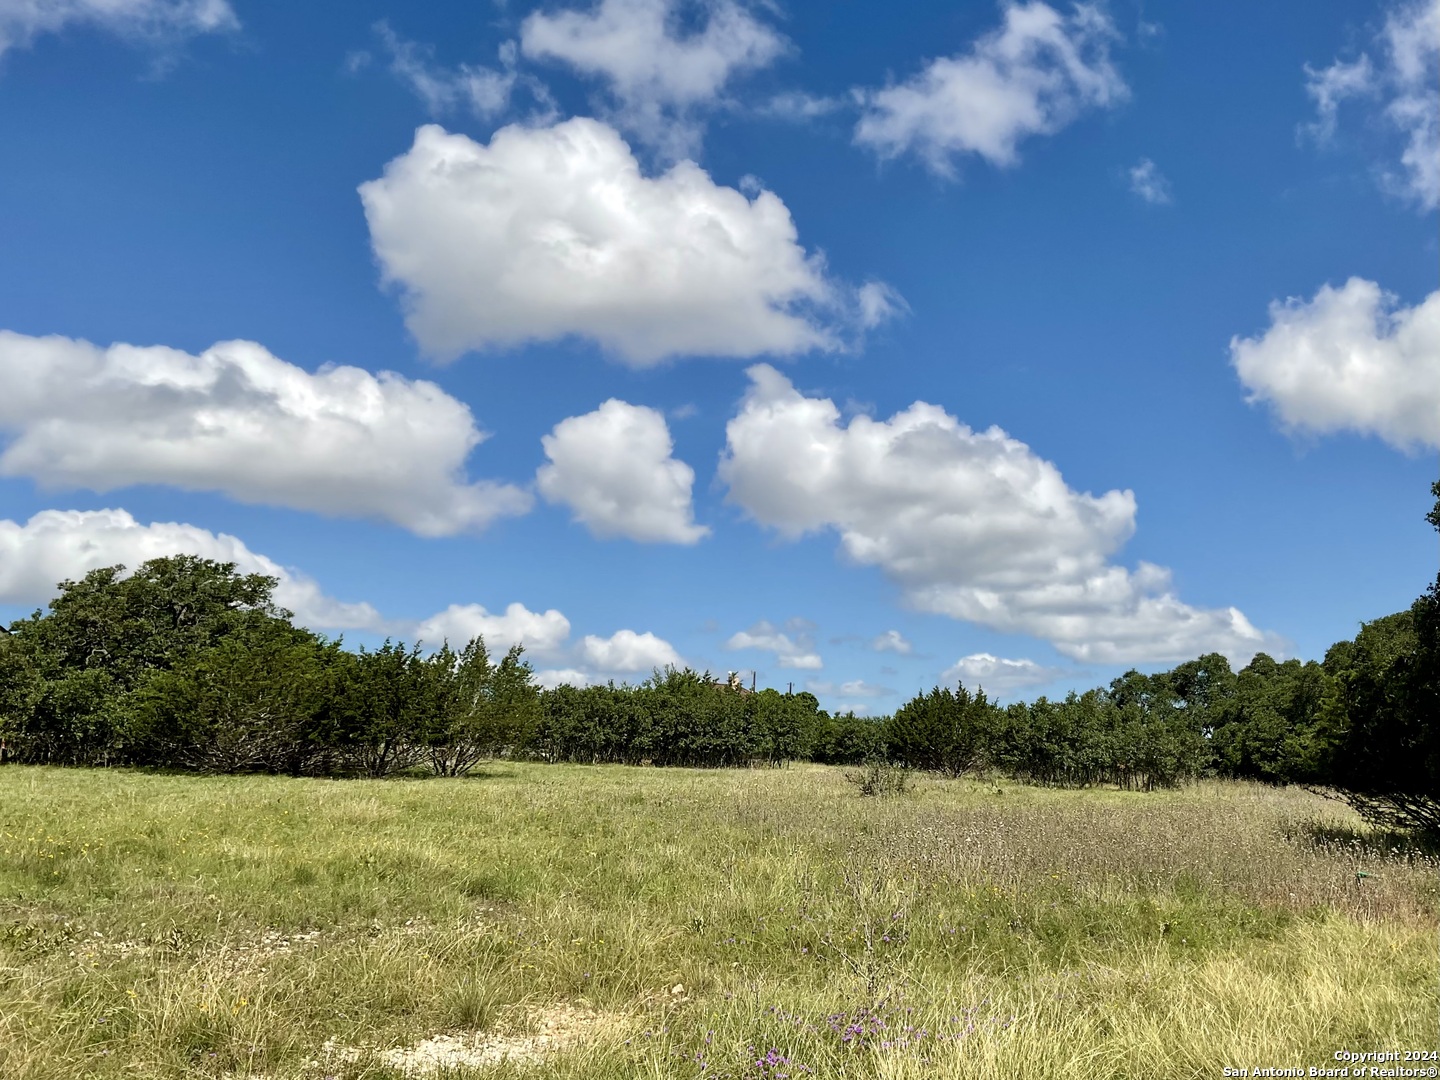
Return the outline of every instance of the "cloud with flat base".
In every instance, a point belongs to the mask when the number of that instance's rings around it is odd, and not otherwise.
[[[841,410],[830,399],[807,397],[769,364],[750,367],[751,386],[727,428],[727,444],[717,472],[731,502],[753,520],[789,540],[820,532],[838,533],[842,554],[854,564],[876,566],[898,585],[910,607],[980,624],[1001,632],[1031,634],[1077,660],[1108,663],[1179,660],[1214,651],[1239,659],[1281,648],[1279,640],[1256,629],[1237,608],[1204,609],[1185,604],[1174,594],[1167,569],[1143,561],[1132,570],[1109,561],[1135,531],[1136,499],[1130,491],[1111,491],[1099,496],[1070,490],[1058,469],[997,427],[975,432],[936,405],[919,402],[883,421],[859,414],[842,423]]]
[[[1341,287],[1322,286],[1312,299],[1293,298],[1270,305],[1270,325],[1259,337],[1231,339],[1231,361],[1252,403],[1266,403],[1286,431],[1322,435],[1346,431],[1378,438],[1403,451],[1440,448],[1440,290],[1409,308],[1374,282],[1354,276]]]
[[[313,373],[278,358],[254,341],[223,341],[197,355],[162,346],[100,345],[58,336],[33,337],[0,330],[0,433],[11,436],[0,455],[0,475],[29,477],[45,488],[107,492],[137,484],[158,484],[190,491],[216,491],[244,503],[280,506],[332,516],[383,519],[424,537],[481,532],[499,518],[527,513],[534,498],[524,489],[497,481],[472,481],[464,474],[467,457],[488,435],[477,426],[469,407],[430,382],[348,366],[326,366]]]
[[[585,338],[628,366],[644,369],[683,356],[748,357],[845,350],[856,334],[900,310],[898,296],[879,282],[855,289],[830,278],[822,256],[802,248],[789,210],[777,195],[760,187],[747,193],[717,184],[695,163],[683,160],[659,175],[647,176],[619,133],[600,121],[579,117],[546,127],[505,126],[484,145],[431,124],[418,129],[412,148],[388,164],[382,176],[359,187],[373,246],[385,283],[400,290],[408,328],[428,355],[447,361],[466,352],[573,338]]]

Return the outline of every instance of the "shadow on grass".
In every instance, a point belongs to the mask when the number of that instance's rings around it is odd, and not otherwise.
[[[1305,845],[1330,854],[1353,854],[1412,862],[1423,859],[1440,857],[1440,844],[1435,839],[1391,829],[1358,827],[1323,819],[1312,818],[1286,823],[1283,828],[1285,839],[1293,843]]]

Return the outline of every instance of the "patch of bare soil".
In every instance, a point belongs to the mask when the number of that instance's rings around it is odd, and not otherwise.
[[[549,1055],[578,1044],[613,1022],[614,1018],[570,1005],[560,1005],[547,1008],[532,1016],[529,1031],[522,1033],[475,1032],[434,1035],[411,1046],[379,1050],[341,1046],[331,1039],[321,1046],[321,1061],[353,1063],[368,1058],[411,1077],[421,1077],[445,1069],[485,1067],[505,1062],[526,1065],[537,1064]]]

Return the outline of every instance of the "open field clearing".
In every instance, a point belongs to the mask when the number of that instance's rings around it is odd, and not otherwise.
[[[904,796],[862,799],[838,768],[713,771],[496,764],[462,780],[337,781],[8,767],[0,770],[0,1075],[10,1080],[128,1077],[318,1078],[473,1077],[1214,1077],[1227,1066],[1333,1066],[1333,1052],[1436,1047],[1440,861],[1368,835],[1342,806],[1298,790],[1214,782],[1166,792],[1064,791],[968,780],[922,779]]]

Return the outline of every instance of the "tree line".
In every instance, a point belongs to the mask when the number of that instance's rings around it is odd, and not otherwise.
[[[21,762],[156,766],[207,771],[382,776],[417,767],[457,777],[488,757],[712,767],[805,760],[839,764],[881,761],[954,775],[992,770],[1038,784],[1153,789],[1208,775],[1336,788],[1376,822],[1440,833],[1440,579],[1407,610],[1371,622],[1316,661],[1277,661],[1262,652],[1237,673],[1223,656],[1211,653],[1156,675],[1130,671],[1100,689],[1002,706],[963,686],[920,693],[887,718],[830,715],[810,693],[746,692],[694,671],[667,669],[636,685],[540,688],[520,646],[493,657],[481,638],[432,651],[397,642],[352,651],[299,626],[274,601],[275,578],[237,573],[234,565],[178,554],[148,561],[131,573],[116,565],[61,584],[48,610],[17,621],[0,638],[0,758]],[[1439,482],[1430,522],[1440,531]]]
[[[520,645],[493,657],[479,636],[457,651],[447,642],[434,652],[396,641],[353,651],[292,623],[292,614],[273,603],[274,577],[237,573],[234,565],[179,554],[147,561],[130,573],[115,565],[62,583],[48,610],[14,622],[0,641],[0,754],[10,761],[70,765],[139,765],[221,772],[264,771],[308,775],[382,776],[417,767],[450,776],[464,775],[486,757],[528,757],[542,760],[716,767],[806,759],[842,762],[884,752],[881,724],[851,715],[832,718],[810,693],[737,690],[691,670],[660,670],[638,685],[541,688]]]
[[[1222,655],[1210,654],[1158,674],[1125,673],[1105,688],[1001,707],[964,688],[935,688],[903,705],[886,725],[886,754],[898,763],[955,774],[990,768],[1035,783],[1065,785],[1108,783],[1135,788],[1167,787],[1204,775],[1307,785],[1339,793],[1371,821],[1390,827],[1418,830],[1440,840],[1440,576],[1407,610],[1365,623],[1355,638],[1332,644],[1321,661],[1277,660],[1262,652],[1236,673]],[[1431,486],[1436,503],[1425,519],[1440,532],[1440,484]]]

